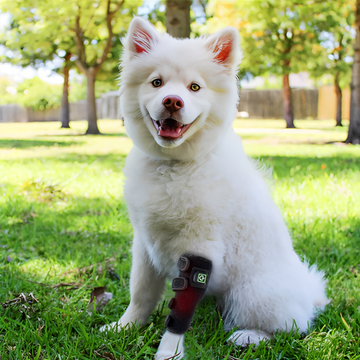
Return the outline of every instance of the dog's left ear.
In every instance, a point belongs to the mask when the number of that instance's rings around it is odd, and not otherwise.
[[[241,53],[239,43],[240,43],[239,36],[237,29],[231,26],[222,29],[213,34],[208,37],[205,44],[208,49],[213,53],[213,61],[220,64],[224,66],[231,71],[236,71],[241,61]]]
[[[154,27],[147,21],[140,17],[136,16],[131,22],[125,39],[123,39],[123,44],[127,50],[129,50],[135,55],[143,53],[149,53],[152,47],[157,43],[158,39],[158,34]]]

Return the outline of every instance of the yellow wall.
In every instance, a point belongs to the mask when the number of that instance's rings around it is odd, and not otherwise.
[[[319,88],[318,111],[318,119],[336,119],[336,98],[334,86],[324,86]],[[343,89],[342,108],[342,119],[349,119],[350,111],[350,89]]]

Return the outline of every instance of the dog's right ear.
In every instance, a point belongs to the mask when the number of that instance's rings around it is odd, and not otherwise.
[[[140,17],[136,16],[131,22],[125,39],[124,39],[123,43],[126,49],[131,51],[135,55],[143,53],[149,53],[153,45],[157,43],[158,39],[158,34],[154,27],[147,21]]]

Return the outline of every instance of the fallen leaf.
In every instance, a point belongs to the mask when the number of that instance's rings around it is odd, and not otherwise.
[[[93,289],[91,293],[91,297],[89,303],[90,304],[95,300],[93,299],[104,294],[107,287],[105,286],[101,286],[103,287],[97,287]]]
[[[101,354],[96,350],[94,350],[94,354],[97,355],[97,356],[107,360],[117,360],[114,356],[114,355],[108,352],[103,352],[105,353]]]
[[[106,359],[112,360],[116,360],[116,359],[113,354],[112,354],[108,352],[104,352],[103,355]]]
[[[1,306],[5,309],[10,308],[8,307],[16,308],[17,306],[17,310],[25,317],[30,318],[29,313],[34,313],[38,311],[33,306],[35,303],[39,303],[38,299],[32,294],[34,293],[21,293],[14,298],[10,300],[5,301],[4,303],[0,303]]]
[[[96,303],[99,305],[96,307],[97,311],[101,310],[107,303],[107,302],[111,300],[113,296],[113,294],[108,292],[105,292],[103,295],[96,298]]]
[[[105,293],[106,287],[107,286],[103,286],[103,287],[95,287],[91,293],[91,297],[88,304],[88,312],[92,310],[93,306],[92,304],[95,299],[96,309],[98,311],[106,305],[108,301],[112,299],[113,295],[112,293],[106,292]]]

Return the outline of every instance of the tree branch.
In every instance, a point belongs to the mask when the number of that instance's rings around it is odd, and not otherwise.
[[[75,33],[74,39],[75,41],[77,52],[77,58],[76,62],[82,72],[86,73],[86,72],[88,68],[86,61],[86,52],[85,50],[83,32],[80,25],[81,9],[79,5],[78,6],[78,13],[75,20],[75,27],[76,28],[72,29]]]
[[[123,0],[119,2],[116,6],[114,11],[110,12],[111,17],[113,17],[117,11],[121,8],[124,3],[124,0]]]
[[[101,1],[100,0],[99,6],[95,8],[94,9],[94,10],[88,21],[88,22],[84,28],[83,33],[85,34],[86,31],[88,27],[94,16],[96,11],[100,6]]]
[[[86,74],[88,70],[87,64],[83,64],[79,59],[76,59],[75,61],[77,65],[84,74]]]
[[[124,3],[125,0],[120,1],[116,6],[114,11],[110,11],[110,8],[111,0],[108,0],[107,5],[107,9],[106,20],[108,31],[108,37],[107,42],[102,55],[100,59],[99,57],[96,62],[98,63],[94,66],[94,68],[99,69],[104,62],[111,48],[112,44],[113,30],[111,22],[115,14],[121,7]]]

